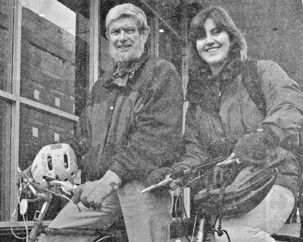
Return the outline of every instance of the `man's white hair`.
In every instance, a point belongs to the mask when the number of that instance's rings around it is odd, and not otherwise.
[[[143,10],[140,8],[134,5],[129,3],[127,3],[123,4],[117,5],[110,9],[106,17],[105,26],[106,26],[106,30],[108,30],[110,23],[122,17],[132,17],[138,20],[139,24],[138,28],[140,32],[150,28],[149,27],[147,23],[147,19],[145,14]]]

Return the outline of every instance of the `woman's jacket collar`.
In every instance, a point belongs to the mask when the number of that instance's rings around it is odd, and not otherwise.
[[[222,92],[228,84],[242,72],[244,64],[245,63],[239,59],[241,58],[235,58],[227,61],[223,68],[217,76],[212,76],[210,68],[206,68],[198,70],[190,70],[189,75],[189,80],[187,88],[187,92],[186,99],[192,103],[196,103],[197,104],[201,103],[204,107],[208,109],[208,108],[213,109],[214,104],[216,106],[218,105],[213,103],[214,96],[211,90],[211,86],[216,82]]]

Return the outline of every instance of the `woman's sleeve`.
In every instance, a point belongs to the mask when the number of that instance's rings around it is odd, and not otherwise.
[[[303,119],[303,94],[298,85],[294,80],[290,79],[284,70],[276,63],[272,61],[259,61],[258,66],[258,70],[262,79],[262,89],[266,102],[266,117],[261,125],[269,125],[275,131],[283,145],[299,145],[299,134],[302,129]]]

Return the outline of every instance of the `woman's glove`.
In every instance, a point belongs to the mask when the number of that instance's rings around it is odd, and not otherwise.
[[[271,150],[279,146],[279,138],[270,128],[266,128],[259,132],[252,132],[245,135],[240,138],[235,145],[234,152],[237,158],[238,158],[242,161],[257,165],[264,164],[264,160],[267,156]]]

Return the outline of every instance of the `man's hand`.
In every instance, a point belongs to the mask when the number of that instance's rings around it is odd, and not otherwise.
[[[96,209],[101,207],[103,199],[109,196],[113,191],[117,190],[120,184],[121,184],[121,180],[116,173],[112,172],[113,171],[108,170],[103,177],[99,180],[93,181],[91,182],[89,181],[77,187],[74,192],[72,199],[74,203],[82,202],[85,207],[90,208]]]
[[[152,171],[148,176],[145,182],[145,185],[148,187],[152,185],[154,185],[164,180],[166,176],[173,173],[173,169],[168,167],[162,167],[164,168],[159,168]]]
[[[176,163],[171,167],[164,167],[153,170],[148,176],[145,182],[145,185],[148,187],[157,184],[162,181],[168,176],[166,175],[172,174],[186,170],[188,167],[184,165],[180,165],[177,163]],[[181,182],[180,178],[176,180],[172,180],[169,184],[170,189],[174,190],[175,189],[178,187]]]

